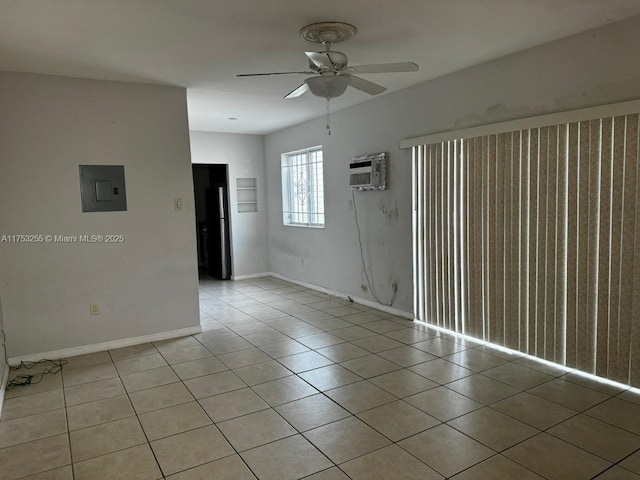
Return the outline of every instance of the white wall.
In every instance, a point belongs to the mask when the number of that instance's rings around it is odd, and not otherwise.
[[[234,277],[268,272],[266,187],[265,183],[264,148],[264,136],[246,135],[190,131],[192,162],[199,164],[229,164],[229,186],[231,225],[232,259],[232,273]],[[238,213],[236,187],[236,178],[257,178],[258,213]]]
[[[123,244],[0,243],[0,281],[9,356],[19,356],[174,330],[199,325],[198,290],[192,182],[185,89],[4,72],[0,76],[0,140],[1,150],[0,175],[1,235],[22,234],[122,234],[126,238]],[[125,168],[128,210],[124,212],[82,213],[78,164],[122,164]],[[101,315],[89,316],[89,302],[99,303]],[[183,211],[174,211],[173,198],[183,198]]]
[[[376,98],[354,107],[332,114],[332,135],[327,137],[322,118],[268,135],[265,140],[269,221],[269,257],[271,271],[299,280],[358,296],[372,298],[359,288],[363,281],[353,213],[346,208],[351,195],[348,185],[348,163],[354,155],[388,151],[391,159],[391,185],[388,191],[355,194],[363,232],[365,257],[379,295],[384,301],[391,297],[390,277],[399,277],[399,290],[395,307],[412,312],[411,152],[398,150],[399,142],[405,138],[541,114],[640,98],[640,58],[636,52],[640,40],[640,16],[630,19],[499,59],[404,90]],[[324,146],[326,229],[314,230],[282,226],[280,160],[281,153],[319,144]],[[367,78],[384,83],[384,74]],[[318,99],[318,114],[324,110],[323,100]]]

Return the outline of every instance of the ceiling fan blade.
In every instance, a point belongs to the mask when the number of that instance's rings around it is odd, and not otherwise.
[[[387,90],[387,88],[375,83],[361,78],[353,75],[348,75],[350,79],[350,83],[349,85],[355,88],[371,95],[376,95],[381,93]]]
[[[291,72],[282,72],[260,73],[242,74],[238,74],[235,76],[240,77],[261,76],[280,75],[299,74],[312,75],[316,73],[317,72],[309,71],[295,71]]]
[[[307,92],[309,88],[307,84],[303,83],[284,97],[285,99],[289,99],[298,97]]]
[[[349,67],[344,70],[349,73],[363,74],[364,73],[383,73],[406,72],[418,71],[419,67],[415,62],[401,62],[399,63],[373,64],[367,65],[361,65]]]
[[[330,52],[305,52],[306,55],[313,64],[319,69],[324,69],[333,70],[333,64],[329,56]]]

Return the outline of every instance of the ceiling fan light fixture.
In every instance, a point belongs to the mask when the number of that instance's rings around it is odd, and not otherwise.
[[[313,95],[324,98],[334,98],[343,94],[349,85],[351,79],[346,75],[320,75],[322,76],[311,77],[306,79],[305,82]]]

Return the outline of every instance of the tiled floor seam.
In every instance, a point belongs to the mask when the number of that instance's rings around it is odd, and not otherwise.
[[[622,467],[621,463],[630,457],[639,452],[640,452],[640,448],[638,448],[621,459],[613,464],[610,468],[612,468],[617,465]]]
[[[515,459],[508,457],[504,456],[507,458],[511,461],[523,467],[544,478],[542,474],[538,472],[536,472],[530,469],[525,465],[519,462]],[[616,464],[612,462],[606,461],[609,463],[611,463],[611,465],[591,477],[591,479],[595,479],[601,475],[606,471],[614,467]],[[577,448],[580,448],[572,444],[569,444]],[[594,454],[590,452],[586,452],[592,455],[594,455]],[[540,435],[539,433],[535,436]],[[540,432],[543,433],[547,433],[545,432]],[[597,458],[601,458],[603,457],[599,457]],[[532,438],[534,437],[529,437]],[[569,442],[564,442],[567,443]]]
[[[261,447],[268,444],[277,442],[278,441],[283,439],[284,438],[288,438],[292,436],[299,435],[301,435],[308,441],[313,445],[313,441],[312,443],[306,436],[304,436],[304,432],[301,432],[296,429],[297,434],[292,434],[292,435],[268,442],[265,443],[253,448],[246,450],[247,451],[257,448]],[[384,434],[373,427],[369,425],[369,426],[377,432],[384,436],[384,437],[388,439],[391,444],[397,444],[397,442],[395,442],[384,435]],[[248,387],[257,394],[259,396],[258,392],[255,392],[256,391],[252,388],[258,385],[260,385],[264,383],[267,383],[272,380],[268,380],[270,381],[262,382],[262,383],[250,386]],[[319,392],[319,393],[324,395],[327,398],[338,405],[339,405],[336,401],[327,396],[325,392]],[[298,375],[298,374],[292,372],[292,376],[294,375],[299,378],[302,379],[306,383],[313,387],[314,386],[310,384],[300,377]],[[276,406],[280,406],[288,404],[286,403],[291,403],[295,401],[300,400],[298,399],[287,402],[284,403]],[[240,418],[249,415],[251,415],[251,413],[247,413],[249,414],[240,415],[236,417],[232,417],[235,418]],[[340,420],[334,420],[336,421],[329,422],[325,424],[322,426],[329,425],[338,421]],[[359,418],[356,415],[356,414],[349,412],[351,417]],[[235,448],[231,442],[229,442],[232,446],[236,452],[236,453],[240,455],[241,452],[238,452]],[[387,403],[391,403],[400,399],[397,398]],[[368,452],[360,456],[363,456],[369,453],[372,453],[373,451],[369,452]],[[273,410],[275,410],[275,408],[270,406],[269,408]],[[426,464],[418,459],[419,461],[425,465],[427,465]],[[211,419],[214,425],[216,425],[216,423]],[[228,441],[229,441],[227,437],[225,435],[225,439]],[[272,359],[277,361],[278,360],[272,357],[271,356]],[[314,445],[314,446],[317,450],[317,446]],[[358,455],[357,457],[354,457],[355,460],[355,458],[359,458],[359,457]],[[381,447],[382,449],[389,445],[387,445],[385,447]],[[378,406],[371,408],[377,408]],[[224,437],[224,433],[221,432],[223,435]],[[364,379],[367,381],[368,381],[368,379]],[[359,412],[359,413],[363,413],[364,411],[363,412]],[[316,351],[314,350],[312,349],[312,351]],[[263,363],[265,362],[261,362],[259,363]],[[372,377],[370,378],[374,378],[376,377]],[[323,454],[325,457],[327,456]],[[286,422],[286,419],[282,419],[285,420]],[[374,450],[375,451],[379,449]],[[330,458],[329,461],[331,461]],[[378,405],[381,406],[383,405]],[[420,433],[422,432],[417,432]],[[408,438],[411,436],[407,437]]]
[[[76,475],[74,465],[73,456],[73,452],[71,446],[71,433],[68,415],[68,409],[67,405],[66,394],[64,386],[64,374],[63,369],[59,372],[62,376],[62,383],[61,387],[63,399],[63,403],[65,412],[65,418],[67,430],[67,439],[69,450],[69,454],[71,471],[72,479],[75,480]]]
[[[136,412],[136,418],[141,427],[143,433],[145,437],[147,443],[160,472],[163,474],[163,478],[166,476],[163,471],[155,452],[151,446],[151,443],[148,437],[147,433],[141,423],[139,417]],[[128,447],[131,448],[133,447]]]
[[[218,426],[217,424],[205,409],[202,409],[212,423],[212,424],[222,436],[229,445],[233,449],[234,453],[230,455],[220,458],[225,458],[233,455],[237,455],[243,463],[256,478],[259,478],[256,474],[247,463],[244,458],[240,454],[240,453],[229,439],[224,433]],[[182,383],[185,388],[191,393],[190,391],[184,382],[175,371],[172,365],[167,362],[178,378],[180,383]],[[166,478],[166,476],[162,469],[156,456],[155,452],[151,446],[151,444],[148,440],[149,445],[161,471]],[[194,401],[202,408],[198,400],[194,396]],[[174,435],[179,435],[186,432],[184,431]],[[192,469],[202,465],[200,465],[189,468]],[[184,472],[190,469],[186,469],[181,471]],[[172,474],[180,473],[181,472],[176,472]],[[168,438],[167,436],[162,438]],[[198,428],[203,428],[202,426]],[[187,430],[188,432],[192,430]],[[216,357],[213,353],[214,357]],[[191,429],[196,430],[197,429]],[[166,357],[165,360],[166,362]],[[135,406],[134,409],[135,411]],[[143,430],[144,432],[144,427]],[[146,436],[146,431],[145,434]],[[218,460],[220,459],[215,459]]]

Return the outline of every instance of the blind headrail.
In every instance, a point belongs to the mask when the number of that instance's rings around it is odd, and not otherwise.
[[[529,117],[498,123],[482,125],[465,129],[449,131],[405,139],[400,142],[400,149],[406,149],[421,145],[425,145],[466,138],[470,138],[494,134],[504,133],[522,130],[589,120],[596,118],[603,118],[636,113],[640,113],[640,99],[634,100],[585,108],[581,109]]]

